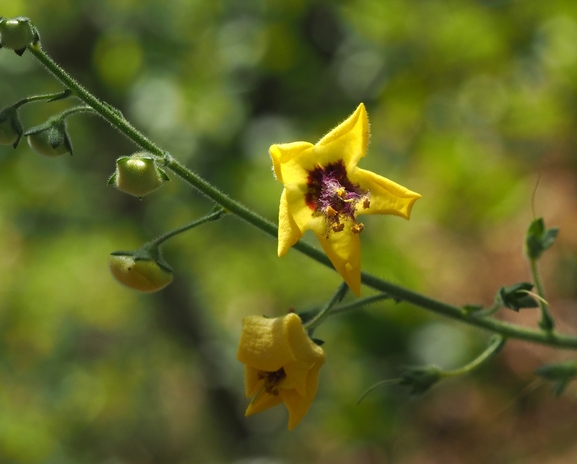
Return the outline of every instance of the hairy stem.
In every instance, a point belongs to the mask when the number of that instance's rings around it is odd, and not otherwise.
[[[29,52],[78,98],[90,106],[102,117],[141,148],[155,155],[164,161],[165,166],[170,169],[185,181],[231,213],[236,215],[276,239],[279,230],[276,225],[233,199],[181,164],[151,141],[128,122],[119,111],[95,97],[74,79],[45,53],[38,42],[28,46]],[[505,337],[519,339],[566,349],[577,350],[577,336],[562,335],[553,331],[535,330],[489,318],[477,318],[469,316],[463,309],[434,299],[363,272],[361,276],[362,283],[385,294],[398,301],[403,301],[439,314],[488,331],[500,334]],[[292,247],[328,268],[334,268],[325,254],[301,240]]]

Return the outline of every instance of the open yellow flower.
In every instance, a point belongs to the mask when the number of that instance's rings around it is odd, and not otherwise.
[[[269,318],[261,316],[251,316],[243,318],[243,326],[237,355],[237,359],[244,364],[245,392],[247,398],[252,398],[245,414],[247,416],[260,412],[284,402],[289,412],[288,430],[292,430],[307,413],[317,393],[319,371],[325,360],[324,351],[309,338],[298,315],[291,313],[283,317]]]
[[[285,185],[281,198],[279,215],[278,254],[281,258],[303,235],[306,230],[313,230],[333,265],[355,294],[360,295],[360,243],[359,236],[365,225],[356,221],[359,214],[392,214],[408,219],[415,201],[422,196],[390,180],[357,167],[359,160],[365,156],[369,139],[369,124],[365,106],[361,103],[352,115],[326,135],[316,145],[306,142],[298,142],[271,145],[270,152],[276,178]]]

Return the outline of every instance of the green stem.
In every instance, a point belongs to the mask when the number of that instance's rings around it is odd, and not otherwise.
[[[369,297],[361,298],[350,303],[345,304],[336,306],[329,312],[328,316],[332,316],[355,310],[364,308],[369,305],[379,301],[390,299],[392,298],[386,294],[378,294]]]
[[[538,298],[539,306],[541,310],[541,319],[538,324],[542,329],[549,332],[553,330],[554,326],[554,321],[548,309],[548,304],[545,298],[545,294],[544,289],[538,268],[537,259],[529,258],[531,272],[537,293],[540,298]]]
[[[42,50],[40,42],[28,45],[28,49],[49,72],[78,98],[94,109],[98,114],[110,123],[140,147],[160,157],[164,157],[164,152],[147,138],[133,127],[122,115],[120,111],[105,103],[94,96],[74,79]]]
[[[168,232],[149,242],[142,247],[147,248],[158,248],[162,243],[171,238],[179,234],[194,228],[208,222],[216,220],[223,216],[226,212],[222,208],[218,208],[218,209],[207,215],[201,218],[190,223]]]
[[[304,324],[303,325],[304,329],[308,331],[308,335],[312,337],[314,331],[330,314],[330,310],[338,303],[343,299],[348,290],[348,285],[343,281],[329,302],[324,306],[320,310],[313,319]]]
[[[473,370],[492,357],[497,354],[503,347],[506,341],[504,337],[498,335],[493,338],[485,351],[475,359],[473,361],[462,367],[454,370],[448,371],[440,371],[442,377],[451,377],[463,375],[468,373]]]
[[[90,106],[103,118],[143,149],[165,160],[165,165],[181,178],[227,210],[275,238],[279,235],[277,226],[231,198],[179,163],[133,127],[117,110],[97,99],[67,73],[44,52],[39,42],[28,46],[29,51],[64,85],[72,91],[74,95]],[[566,349],[577,350],[577,337],[558,334],[552,331],[548,332],[534,330],[489,318],[477,319],[468,315],[466,311],[458,307],[438,301],[418,293],[363,272],[361,276],[362,283],[388,295],[396,300],[403,301],[482,329],[509,337]],[[328,268],[334,268],[326,255],[305,242],[299,241],[292,247]]]

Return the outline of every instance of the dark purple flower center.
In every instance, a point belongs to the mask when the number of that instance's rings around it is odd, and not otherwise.
[[[339,161],[323,166],[317,166],[312,170],[308,172],[307,185],[307,191],[305,195],[305,201],[308,207],[316,214],[321,214],[325,216],[327,223],[327,237],[330,231],[339,232],[343,230],[347,220],[352,221],[351,232],[360,233],[364,226],[356,223],[356,214],[359,203],[364,210],[370,206],[369,191],[363,189],[357,184],[351,182],[347,175],[346,167],[343,161]]]

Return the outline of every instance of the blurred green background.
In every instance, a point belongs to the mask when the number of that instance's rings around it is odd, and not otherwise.
[[[141,201],[105,185],[117,159],[137,149],[96,116],[76,115],[68,121],[76,156],[47,160],[22,143],[17,150],[0,146],[0,463],[53,464],[315,463],[348,464],[568,463],[577,461],[575,388],[556,400],[531,371],[541,364],[566,359],[572,354],[512,341],[496,360],[471,375],[443,383],[416,400],[400,387],[379,387],[357,407],[356,400],[374,382],[398,376],[403,366],[435,363],[448,370],[469,361],[482,349],[488,335],[403,304],[384,303],[325,323],[315,334],[326,341],[327,363],[322,369],[320,392],[309,414],[291,434],[286,429],[286,411],[281,407],[244,419],[242,366],[234,359],[243,315],[282,315],[290,308],[301,310],[327,302],[339,283],[339,276],[293,251],[278,260],[275,240],[231,217],[179,236],[165,245],[165,257],[177,272],[175,282],[157,295],[139,295],[117,284],[107,270],[107,257],[111,251],[134,249],[151,238],[198,217],[212,208],[206,199],[176,179]],[[158,144],[226,192],[275,221],[282,185],[274,180],[267,151],[269,144],[299,140],[316,141],[364,101],[370,115],[372,135],[369,153],[361,165],[422,194],[410,222],[394,217],[366,217],[362,243],[363,269],[455,304],[490,304],[498,287],[530,279],[522,251],[523,235],[534,213],[562,230],[558,241],[542,261],[543,276],[559,329],[574,334],[577,327],[577,161],[577,3],[573,0],[386,0],[308,1],[300,0],[2,0],[0,16],[28,15],[39,29],[44,49],[91,91],[120,110]],[[4,48],[0,52],[0,108],[28,96],[62,89],[26,52],[22,58]],[[20,112],[27,129],[72,104],[67,101],[29,105]],[[499,316],[534,327],[539,314],[529,310]]]

